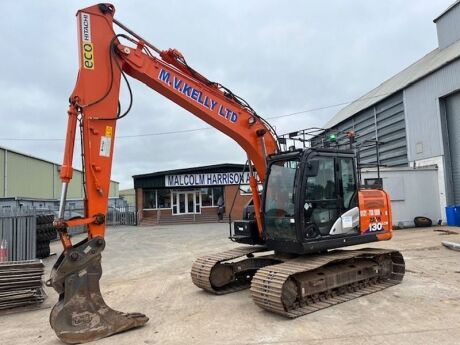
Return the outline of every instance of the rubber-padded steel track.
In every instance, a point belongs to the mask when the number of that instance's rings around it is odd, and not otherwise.
[[[235,281],[221,288],[213,287],[210,280],[210,276],[213,268],[222,262],[234,259],[258,252],[264,251],[268,250],[264,247],[245,246],[215,254],[203,256],[195,260],[192,267],[191,274],[192,281],[196,286],[214,294],[220,295],[238,291],[249,288],[250,286],[250,282],[245,280],[239,281]]]
[[[290,318],[294,318],[320,310],[340,303],[385,289],[401,282],[405,271],[405,266],[402,254],[398,251],[381,249],[366,249],[356,250],[338,250],[325,254],[299,257],[280,264],[265,267],[257,271],[252,280],[251,287],[251,294],[255,303],[262,308]],[[286,282],[296,274],[307,272],[329,265],[355,258],[372,259],[383,256],[390,257],[392,270],[390,274],[379,279],[348,285],[337,291],[325,291],[310,298],[305,298],[290,309],[286,308],[282,299],[283,291]]]

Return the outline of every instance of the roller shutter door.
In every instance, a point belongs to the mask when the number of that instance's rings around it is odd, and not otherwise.
[[[446,98],[446,109],[448,130],[449,146],[452,169],[453,192],[455,204],[460,204],[460,92]]]

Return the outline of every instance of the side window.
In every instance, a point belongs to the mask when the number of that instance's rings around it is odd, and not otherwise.
[[[143,191],[143,208],[146,209],[155,209],[157,208],[156,201],[156,190],[152,190],[146,189],[144,190]]]
[[[337,199],[336,194],[335,179],[334,158],[330,157],[323,157],[319,159],[319,167],[317,176],[312,177],[308,177],[306,185],[306,200],[326,200]]]
[[[343,201],[345,209],[350,209],[351,207],[350,203],[351,203],[356,191],[356,183],[355,179],[353,159],[347,158],[340,158],[339,161],[340,166],[341,182],[341,190],[343,197]]]

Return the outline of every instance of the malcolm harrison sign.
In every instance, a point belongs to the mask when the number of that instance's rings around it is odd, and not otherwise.
[[[200,186],[234,185],[245,184],[249,184],[249,173],[233,172],[227,172],[223,173],[213,173],[191,174],[169,175],[165,175],[165,187],[177,187]]]

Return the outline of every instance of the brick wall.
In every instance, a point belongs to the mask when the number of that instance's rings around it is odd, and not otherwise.
[[[241,195],[239,190],[239,186],[235,185],[229,186],[224,186],[224,194],[225,206],[226,214],[228,215],[231,209],[232,204],[235,196],[235,191],[237,194],[234,206],[231,212],[231,217],[233,220],[237,219],[241,219],[243,215],[243,210],[245,206],[251,199],[251,195]]]
[[[139,211],[143,210],[143,190],[142,188],[139,188],[135,189],[135,200],[136,210]],[[139,221],[141,221],[143,217],[143,212],[139,212],[139,217],[140,217]]]

